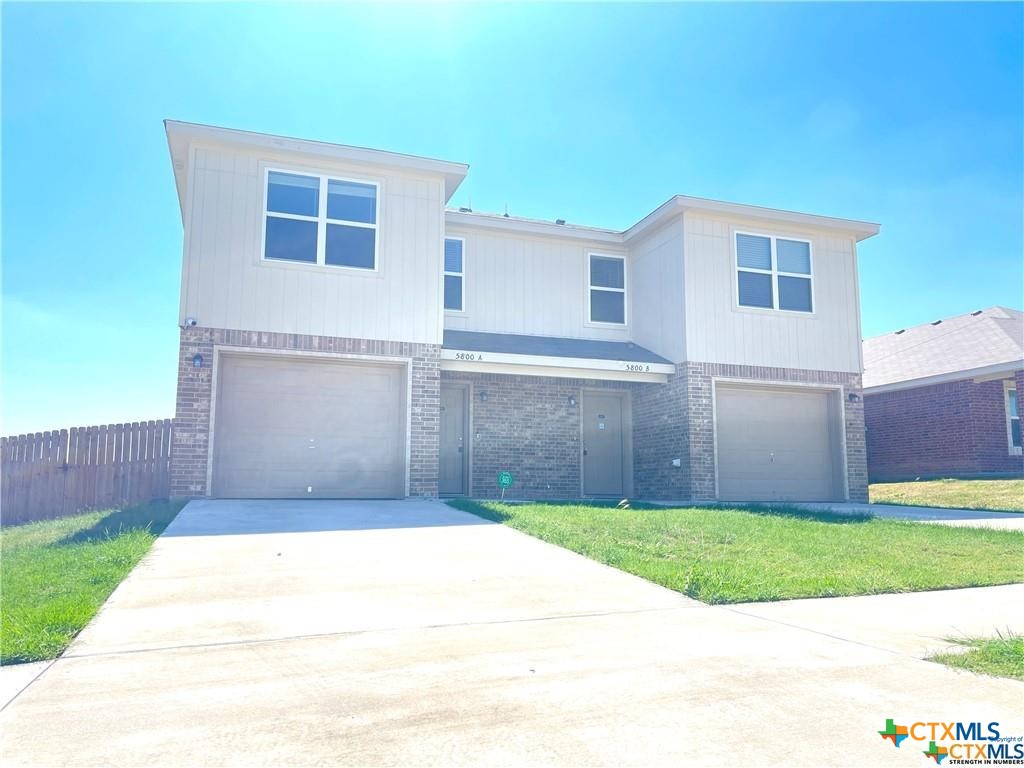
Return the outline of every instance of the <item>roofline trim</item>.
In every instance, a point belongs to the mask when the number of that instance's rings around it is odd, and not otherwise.
[[[612,230],[569,224],[559,224],[542,220],[506,217],[499,214],[467,212],[447,209],[445,213],[446,222],[453,224],[487,229],[548,236],[553,236],[621,246],[625,243],[622,233]]]
[[[239,145],[261,149],[299,153],[361,164],[368,164],[444,175],[445,181],[446,202],[450,199],[469,171],[468,164],[388,151],[264,133],[165,119],[164,124],[173,158],[174,147],[172,142],[176,139],[188,141],[201,140]],[[179,173],[175,162],[175,175]]]
[[[677,368],[672,364],[637,361],[522,354],[489,352],[461,348],[454,346],[441,349],[441,360],[463,363],[467,363],[469,367],[459,368],[461,370],[475,370],[482,363],[497,363],[509,365],[525,365],[580,370],[616,371],[626,374],[652,373],[666,375],[674,374]],[[467,360],[466,355],[474,355],[477,359]]]
[[[858,242],[878,234],[881,227],[877,223],[824,216],[744,204],[678,195],[671,198],[626,230],[620,231],[603,228],[569,224],[559,224],[542,220],[506,217],[498,214],[445,210],[446,220],[453,223],[484,228],[542,235],[553,235],[570,238],[624,245],[646,234],[672,218],[690,210],[710,212],[777,223],[781,222],[814,228],[847,233],[855,237]]]
[[[689,210],[704,211],[775,222],[783,222],[816,228],[847,232],[855,236],[858,242],[880,233],[881,225],[871,222],[839,218],[746,204],[681,195],[675,195],[623,233],[626,241],[642,235],[671,216]]]
[[[859,241],[880,233],[880,224],[682,195],[675,195],[624,231],[529,219],[507,218],[498,214],[469,213],[445,210],[446,220],[470,226],[587,240],[616,245],[624,244],[686,210],[697,210],[850,233]],[[183,192],[189,167],[187,157],[176,156],[176,149],[183,141],[186,149],[195,139],[276,151],[295,152],[342,161],[439,174],[445,178],[445,202],[449,201],[468,173],[468,164],[394,152],[174,120],[165,119],[164,124],[179,194],[179,205],[184,208]]]
[[[875,394],[916,388],[994,374],[1015,372],[1024,368],[1024,362],[1016,359],[1004,362],[970,369],[939,374],[884,384],[863,387],[863,395]]]
[[[607,369],[569,368],[562,366],[548,366],[533,364],[515,364],[496,362],[472,362],[447,360],[442,358],[439,365],[442,371],[503,374],[508,375],[548,377],[559,378],[656,383],[667,384],[669,374],[661,373],[638,373]]]

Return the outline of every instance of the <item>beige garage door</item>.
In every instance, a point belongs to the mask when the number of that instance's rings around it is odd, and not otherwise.
[[[224,356],[220,359],[213,443],[212,494],[225,498],[375,498],[404,496],[405,418],[405,374],[403,366],[374,365],[294,357]]]
[[[822,501],[841,500],[843,496],[843,476],[841,470],[837,394],[829,391],[729,386],[718,384],[716,388],[716,426],[719,499],[734,501]]]

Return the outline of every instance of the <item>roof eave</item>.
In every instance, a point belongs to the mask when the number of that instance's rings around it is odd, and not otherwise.
[[[862,390],[865,395],[912,389],[967,379],[988,376],[1005,373],[1011,373],[1024,368],[1024,363],[1020,360],[1010,360],[993,364],[959,371],[953,371],[916,378],[873,385],[865,385]]]
[[[192,141],[199,140],[277,151],[293,152],[363,165],[384,167],[442,175],[445,187],[445,203],[449,200],[468,173],[468,164],[392,152],[246,131],[166,119],[164,123],[174,167],[180,207],[184,209],[185,189],[187,182],[187,151]]]
[[[538,220],[507,217],[497,214],[490,214],[445,210],[446,222],[463,226],[546,236],[552,236],[621,246],[624,241],[622,233],[611,230],[567,224],[560,224]]]
[[[814,228],[846,233],[854,237],[858,242],[878,234],[881,227],[878,223],[824,216],[744,204],[679,195],[675,195],[624,232],[624,240],[628,241],[640,236],[674,216],[688,210],[696,210],[756,219],[774,223],[784,222]]]

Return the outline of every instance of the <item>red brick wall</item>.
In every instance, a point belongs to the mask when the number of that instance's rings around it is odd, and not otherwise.
[[[872,481],[921,477],[1023,472],[1024,462],[1019,455],[1011,455],[1007,444],[1003,380],[977,382],[965,380],[878,394],[870,394],[865,397],[865,420],[867,432],[868,470]],[[1024,376],[1017,372],[1018,388]]]

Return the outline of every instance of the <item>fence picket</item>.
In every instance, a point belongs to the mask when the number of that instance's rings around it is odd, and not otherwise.
[[[169,468],[172,440],[173,420],[165,420],[73,428],[0,438],[0,514],[4,525],[21,523],[73,514],[86,510],[112,508],[169,496]]]

